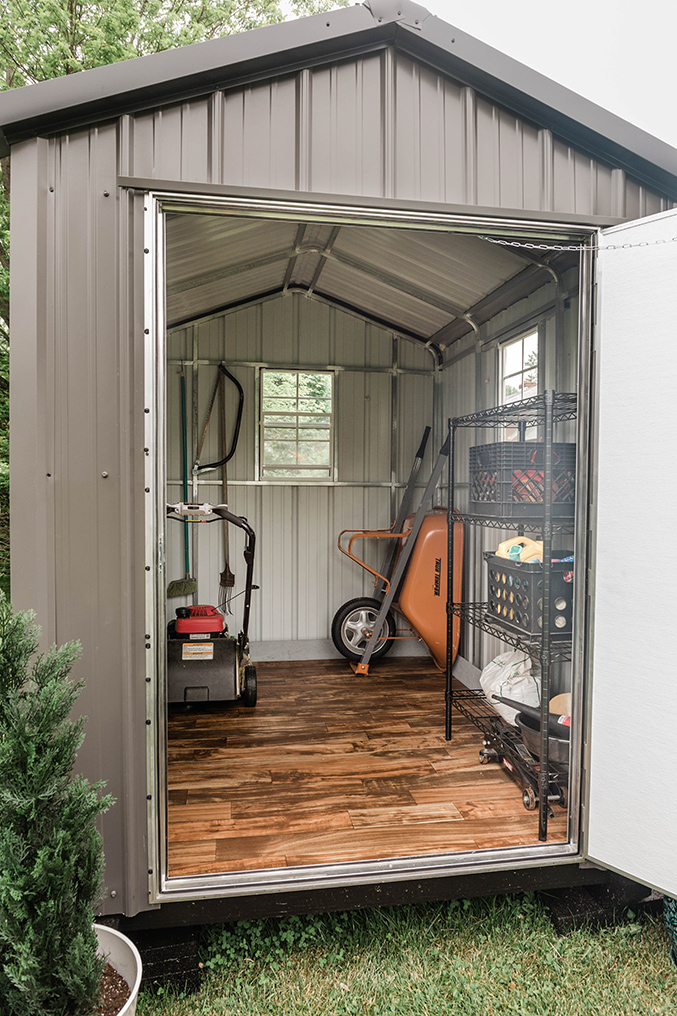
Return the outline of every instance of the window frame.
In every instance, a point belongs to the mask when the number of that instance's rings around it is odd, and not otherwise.
[[[257,387],[258,399],[258,426],[259,444],[257,460],[259,480],[274,483],[284,483],[323,484],[336,482],[336,449],[335,444],[337,371],[331,368],[307,367],[278,367],[274,365],[259,366]],[[267,413],[283,412],[279,410],[264,410],[264,378],[267,373],[296,375],[297,379],[301,375],[328,375],[331,379],[331,402],[330,413],[326,414],[303,413],[296,408],[287,415],[329,416],[329,452],[327,465],[287,466],[265,462],[265,439],[266,429],[265,418]],[[326,475],[303,475],[314,469],[327,469]],[[289,469],[286,475],[269,475],[271,469]]]

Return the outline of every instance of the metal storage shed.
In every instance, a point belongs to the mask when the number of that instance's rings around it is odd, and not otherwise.
[[[438,20],[413,3],[374,2],[0,94],[3,143],[12,156],[12,477],[13,601],[36,609],[47,640],[82,639],[87,686],[81,705],[89,720],[81,761],[87,776],[106,779],[119,804],[103,819],[109,893],[104,912],[169,921],[450,896],[510,887],[571,884],[602,877],[586,857],[675,894],[674,822],[645,791],[651,774],[641,760],[655,735],[656,715],[674,715],[675,693],[668,683],[668,576],[659,561],[674,493],[674,469],[648,500],[639,489],[626,529],[656,532],[650,573],[642,546],[629,545],[612,495],[621,475],[663,475],[661,451],[646,435],[666,427],[675,378],[669,286],[675,263],[677,152]],[[362,524],[388,524],[422,425],[430,420],[441,440],[446,419],[493,405],[497,344],[522,332],[535,327],[550,387],[579,392],[577,556],[588,568],[577,568],[575,766],[564,841],[377,858],[173,876],[168,866],[163,652],[164,588],[179,554],[161,526],[166,484],[176,483],[176,391],[165,388],[168,363],[215,363],[223,357],[224,339],[254,402],[257,372],[268,366],[336,369],[342,378],[339,408],[349,422],[327,484],[265,484],[258,473],[256,418],[247,421],[232,479],[240,511],[261,523],[263,588],[254,635],[260,659],[307,659],[327,655],[327,613],[354,580],[330,561],[329,544],[350,510]],[[627,656],[645,660],[648,693],[622,736],[607,719],[614,700],[634,689]],[[636,405],[651,406],[651,432],[638,419],[627,435],[627,386]],[[602,277],[603,328],[593,328],[593,283]],[[644,364],[661,357],[661,375],[636,370],[638,328]],[[636,627],[627,631],[628,585],[647,593],[631,600]],[[628,246],[616,262],[600,246]],[[291,517],[304,539],[285,540]],[[485,235],[531,246],[491,245]],[[631,773],[618,765],[631,753]]]

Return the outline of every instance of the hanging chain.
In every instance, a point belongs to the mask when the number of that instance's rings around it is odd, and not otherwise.
[[[632,243],[600,245],[569,245],[541,244],[530,242],[511,241],[487,236],[479,236],[484,240],[491,243],[508,247],[521,248],[538,251],[578,252],[608,250],[620,250],[654,246],[677,242],[677,237]]]

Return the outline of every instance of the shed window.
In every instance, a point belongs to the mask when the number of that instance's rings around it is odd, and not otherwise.
[[[333,408],[334,374],[328,371],[318,372],[262,369],[261,377],[261,477],[271,479],[297,478],[304,479],[333,479]]]
[[[539,395],[538,345],[538,330],[534,330],[516,339],[500,346],[501,404],[508,404]],[[519,440],[518,426],[505,427],[505,440]]]

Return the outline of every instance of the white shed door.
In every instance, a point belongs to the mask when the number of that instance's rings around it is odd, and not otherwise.
[[[643,883],[677,897],[677,211],[673,210],[601,232],[600,246],[616,245],[621,248],[598,251],[597,365],[599,401],[599,456],[594,593],[594,646],[591,709],[587,857]]]

